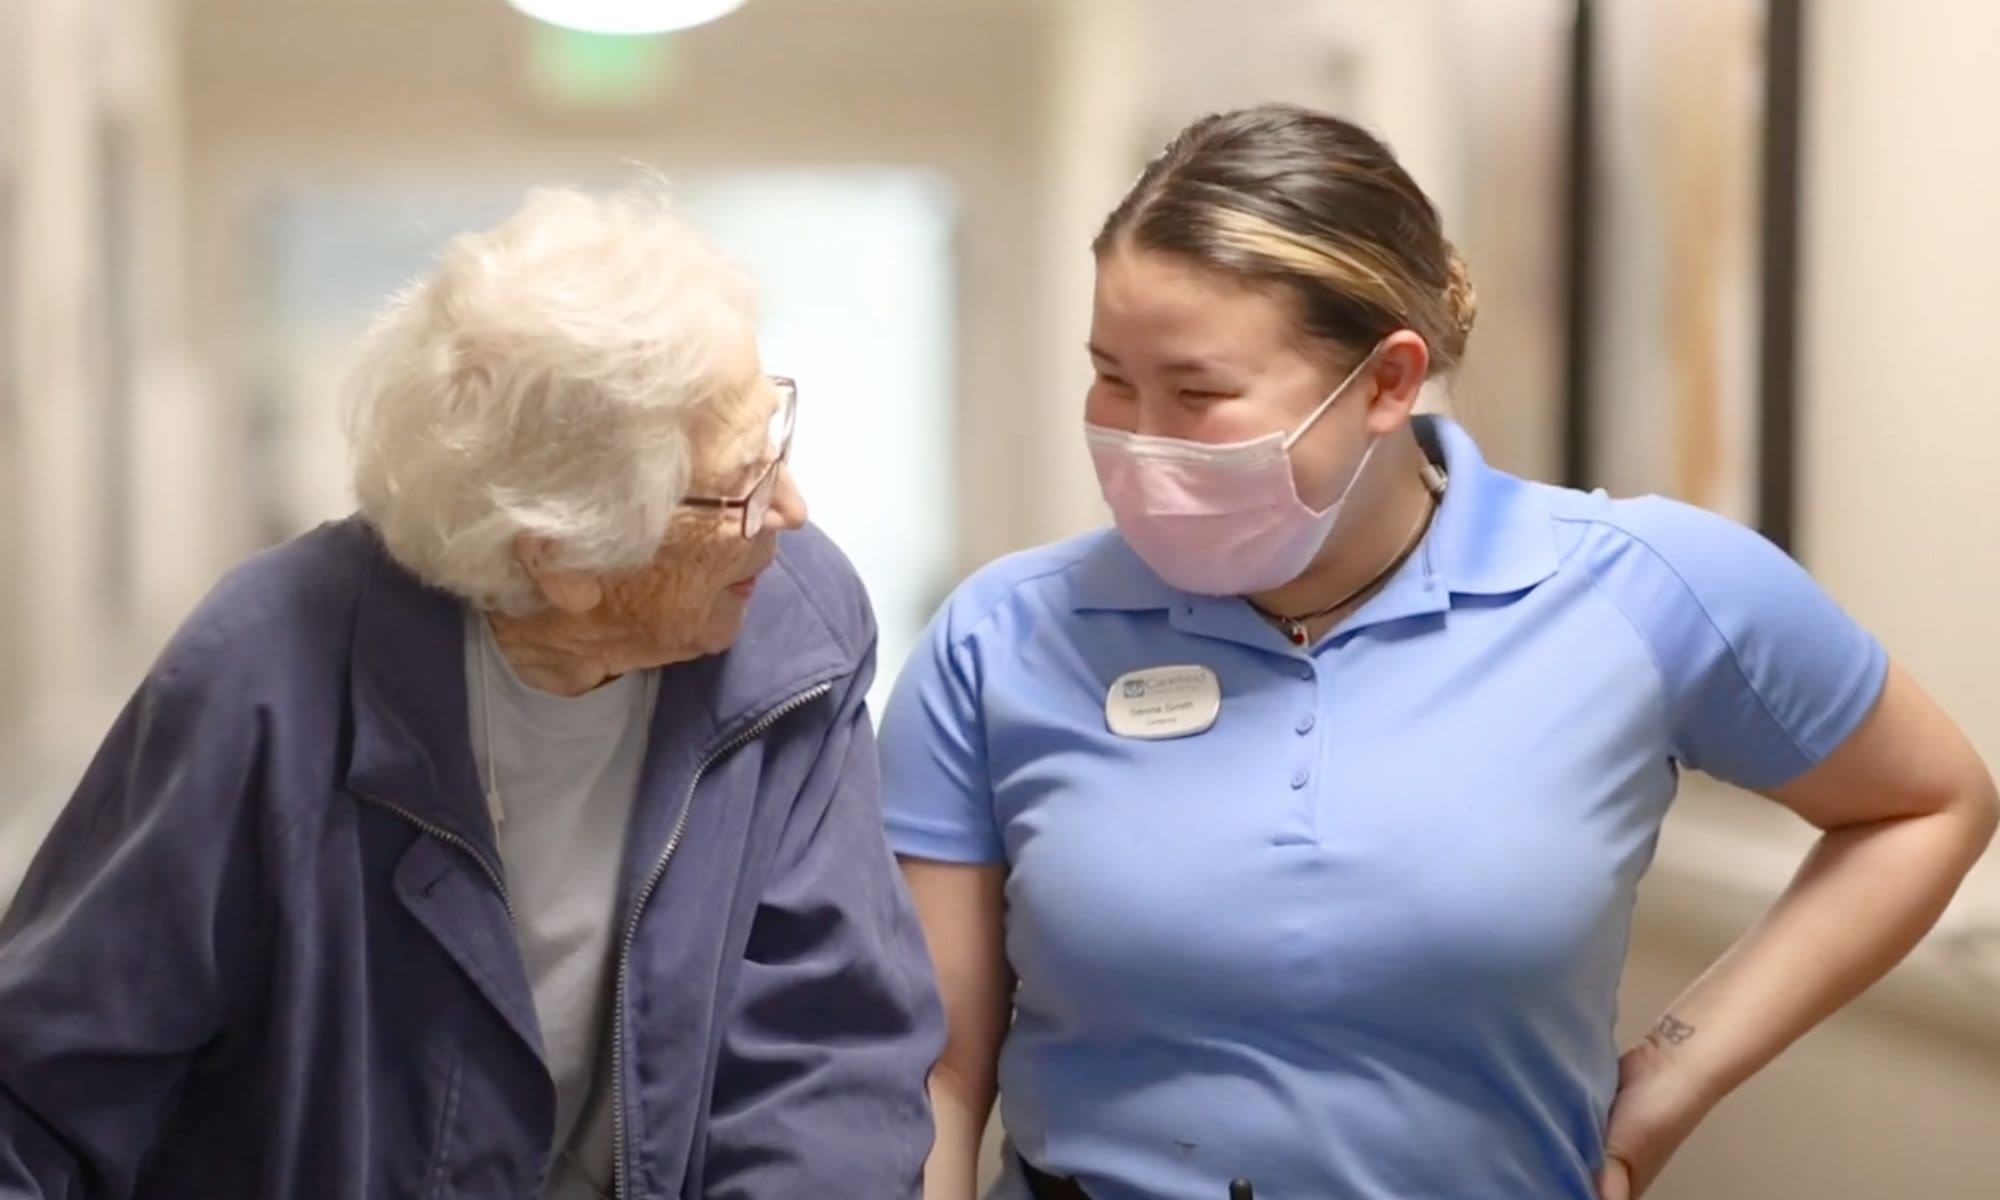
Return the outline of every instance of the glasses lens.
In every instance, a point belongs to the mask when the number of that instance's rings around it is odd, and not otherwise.
[[[743,536],[747,539],[755,538],[762,530],[767,515],[770,509],[782,463],[775,460],[759,479],[744,504]]]
[[[743,518],[743,535],[745,539],[755,538],[761,531],[769,511],[781,471],[788,456],[796,419],[796,386],[790,378],[772,375],[769,379],[777,395],[777,403],[770,418],[767,433],[771,462],[744,501]]]
[[[786,377],[772,377],[772,382],[777,393],[777,404],[773,411],[769,428],[769,443],[774,456],[782,457],[789,449],[796,421],[797,395],[795,383]]]

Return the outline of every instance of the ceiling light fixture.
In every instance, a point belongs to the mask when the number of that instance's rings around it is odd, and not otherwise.
[[[626,35],[661,34],[695,27],[725,17],[743,5],[746,0],[507,0],[512,7],[529,17],[559,27],[597,34]]]

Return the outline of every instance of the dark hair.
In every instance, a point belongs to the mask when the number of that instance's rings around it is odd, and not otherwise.
[[[1098,257],[1124,246],[1173,255],[1236,277],[1282,285],[1298,298],[1307,334],[1363,351],[1397,329],[1411,329],[1426,339],[1435,372],[1448,371],[1462,359],[1476,314],[1476,297],[1464,263],[1443,233],[1436,209],[1382,142],[1351,122],[1300,107],[1272,104],[1204,117],[1186,128],[1152,161],[1108,218],[1092,246]]]

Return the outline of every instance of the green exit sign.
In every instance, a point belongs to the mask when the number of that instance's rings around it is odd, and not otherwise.
[[[539,91],[564,103],[595,106],[628,104],[660,92],[669,80],[672,62],[671,39],[664,35],[621,35],[584,32],[536,23],[531,29],[530,70]]]

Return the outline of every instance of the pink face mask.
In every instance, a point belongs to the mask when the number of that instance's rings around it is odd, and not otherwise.
[[[1298,577],[1322,548],[1377,444],[1372,440],[1341,494],[1326,508],[1314,511],[1297,494],[1289,450],[1338,400],[1377,356],[1373,350],[1291,434],[1274,433],[1246,441],[1218,444],[1146,435],[1086,424],[1086,435],[1100,485],[1120,532],[1137,555],[1168,584],[1190,593],[1221,596],[1251,594],[1275,588]]]

